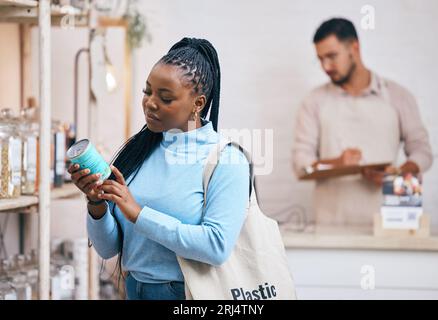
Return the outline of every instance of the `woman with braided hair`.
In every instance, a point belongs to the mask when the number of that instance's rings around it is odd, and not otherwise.
[[[98,177],[73,166],[69,168],[74,183],[87,195],[88,205],[87,227],[90,239],[99,255],[106,260],[118,254],[121,268],[126,275],[125,286],[128,299],[185,299],[183,274],[177,260],[177,256],[219,266],[228,258],[238,238],[244,219],[249,196],[249,165],[244,155],[236,148],[228,145],[220,156],[219,163],[211,178],[206,196],[205,208],[202,180],[205,159],[221,138],[217,132],[218,122],[221,74],[217,52],[209,41],[201,39],[184,38],[173,46],[155,65],[147,78],[142,105],[146,122],[145,126],[125,143],[115,157],[112,168],[112,176],[103,183],[98,183]],[[232,158],[239,161],[226,162]]]

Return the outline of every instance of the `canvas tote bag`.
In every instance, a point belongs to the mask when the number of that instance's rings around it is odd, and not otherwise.
[[[289,270],[284,247],[277,222],[264,215],[258,206],[254,180],[253,165],[250,154],[238,144],[224,139],[210,153],[206,162],[203,176],[204,198],[204,209],[205,209],[208,184],[218,162],[221,151],[229,144],[239,148],[246,156],[250,165],[250,197],[245,220],[235,247],[226,262],[219,266],[215,266],[200,262],[179,257],[178,258],[185,280],[186,299],[219,300],[241,300],[278,299],[285,300],[296,299],[294,284]]]

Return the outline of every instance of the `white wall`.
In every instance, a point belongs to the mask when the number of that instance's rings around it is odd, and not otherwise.
[[[19,30],[18,25],[7,23],[1,23],[0,26],[0,108],[10,108],[17,112],[20,108],[20,53]],[[18,237],[18,215],[14,214],[7,214],[0,211],[0,226],[4,232],[4,238],[7,254],[18,252],[19,248]]]
[[[20,51],[19,32],[19,28],[17,25],[8,23],[1,23],[0,26],[0,108],[10,108],[14,110],[19,110],[20,106]]]
[[[74,66],[75,56],[79,49],[88,47],[88,28],[76,28],[71,30],[53,27],[52,32],[52,96],[52,118],[66,122],[73,122],[74,112]],[[105,156],[108,160],[123,142],[125,129],[123,73],[124,69],[124,33],[122,28],[109,28],[107,34],[107,51],[110,59],[115,68],[119,87],[112,93],[104,92],[98,96],[103,98],[97,102],[98,114],[98,126],[91,130],[97,130],[98,141],[92,142],[105,152]],[[88,88],[89,84],[88,77],[88,54],[83,52],[79,61],[78,102],[79,118],[78,139],[87,138],[89,108],[88,103],[89,95]],[[38,42],[37,28],[33,28],[32,33],[32,45],[33,89],[34,95],[38,96]]]
[[[404,0],[373,1],[349,0],[315,1],[293,0],[255,1],[246,0],[232,1],[214,1],[192,0],[178,1],[162,0],[140,2],[154,41],[135,53],[135,89],[133,131],[138,130],[144,122],[141,106],[142,88],[152,66],[175,42],[186,36],[207,38],[216,46],[220,58],[222,71],[222,87],[220,121],[220,128],[274,128],[274,169],[271,175],[259,177],[259,186],[263,209],[269,214],[284,220],[284,215],[276,213],[293,204],[302,204],[310,211],[311,183],[298,183],[290,169],[290,153],[293,137],[294,115],[303,97],[315,86],[328,80],[319,65],[311,40],[316,29],[323,20],[333,16],[343,16],[352,20],[358,29],[366,65],[380,74],[390,78],[409,88],[418,100],[423,119],[429,131],[436,158],[438,154],[438,112],[434,103],[438,85],[436,80],[438,48],[436,39],[438,2],[431,0]],[[438,226],[438,197],[434,196],[438,190],[438,162],[425,176],[425,210],[433,215],[433,222]],[[376,30],[360,30],[361,8],[365,3],[375,6],[376,20]]]

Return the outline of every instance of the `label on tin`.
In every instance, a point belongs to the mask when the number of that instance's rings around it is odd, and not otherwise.
[[[56,175],[64,175],[65,167],[65,134],[62,132],[57,132],[55,135],[55,163],[56,167],[55,169]]]
[[[11,181],[12,185],[17,186],[19,186],[21,182],[21,163],[22,159],[21,158],[22,144],[21,139],[17,138],[10,138],[10,157],[9,162],[10,160],[11,176]]]
[[[27,140],[25,151],[25,156],[24,163],[26,167],[26,179],[31,182],[36,181],[37,151],[37,141],[36,137],[28,137]]]

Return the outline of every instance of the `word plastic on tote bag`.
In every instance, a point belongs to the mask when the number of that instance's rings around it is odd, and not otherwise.
[[[285,250],[278,225],[276,221],[265,216],[259,207],[255,188],[253,168],[253,164],[249,153],[238,144],[224,139],[209,153],[203,175],[204,197],[204,209],[205,209],[208,184],[218,162],[220,154],[225,147],[230,144],[241,150],[247,158],[250,165],[251,188],[247,214],[238,239],[230,256],[221,266],[215,266],[193,260],[177,257],[185,279],[185,285],[186,299],[207,300],[289,300],[296,299],[294,283],[288,267]]]

